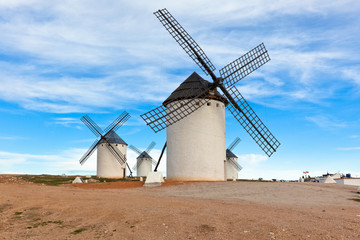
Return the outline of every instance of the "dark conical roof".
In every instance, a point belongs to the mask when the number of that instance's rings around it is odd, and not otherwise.
[[[238,158],[231,150],[227,149],[226,150],[226,158]]]
[[[204,88],[208,88],[211,84],[211,83],[205,80],[195,72],[193,72],[185,81],[181,83],[179,87],[174,90],[171,94],[163,103],[164,106],[170,102],[182,99],[187,99],[192,98],[202,93]],[[213,97],[209,94],[206,98],[209,98],[216,99],[225,103],[226,104],[228,103],[226,99],[223,97],[221,95],[216,89]]]
[[[137,159],[146,158],[152,159],[152,157],[145,151],[143,151],[137,158]]]
[[[115,131],[111,130],[106,136],[107,141],[110,143],[115,143],[128,145]],[[100,143],[103,143],[104,141],[105,140],[101,140]]]

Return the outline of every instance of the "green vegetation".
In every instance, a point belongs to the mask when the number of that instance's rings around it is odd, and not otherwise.
[[[208,225],[207,224],[203,224],[197,227],[199,231],[204,233],[211,232],[215,231],[216,228]]]
[[[22,175],[20,176],[23,180],[39,184],[43,184],[47,185],[56,186],[63,184],[70,184],[74,180],[76,176],[71,176],[51,175],[44,174],[42,175]],[[105,182],[103,181],[110,182],[133,181],[139,181],[139,179],[135,178],[120,179],[104,178],[95,177],[91,177],[91,179],[95,179],[100,181],[101,182]],[[81,177],[85,180],[90,178],[83,176]]]
[[[47,185],[56,186],[62,184],[67,184],[72,182],[72,180],[76,177],[72,176],[67,176],[51,175],[47,175],[43,174],[45,175],[22,175],[20,176],[23,180],[39,184],[43,184]]]
[[[121,179],[113,178],[102,178],[94,176],[92,176],[91,179],[95,179],[100,181],[101,182],[105,182],[103,181],[110,182],[124,182],[135,181],[139,181],[139,178],[124,178],[126,179],[119,178]],[[84,180],[89,178],[83,177],[81,178],[85,179]]]
[[[358,198],[354,198],[349,200],[353,200],[359,202],[360,202],[360,199]]]
[[[15,215],[20,215],[24,212],[15,212]]]
[[[73,235],[78,234],[86,230],[86,228],[82,228],[78,229],[71,233],[71,234],[75,234]]]
[[[236,181],[240,181],[251,182],[273,182],[269,180],[262,180],[258,179],[260,180],[250,179],[236,179]],[[229,180],[232,181],[232,179]]]
[[[27,227],[28,229],[40,227],[38,226],[45,226],[49,224],[57,224],[62,225],[63,221],[45,221],[47,222],[43,221],[45,222],[40,222],[36,223],[31,227]]]

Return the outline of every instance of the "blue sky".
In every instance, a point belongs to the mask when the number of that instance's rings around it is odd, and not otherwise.
[[[201,46],[218,70],[262,42],[269,51],[271,61],[238,83],[237,87],[266,125],[282,144],[276,153],[269,159],[227,110],[226,113],[227,145],[238,135],[242,140],[234,151],[239,157],[239,162],[244,168],[239,174],[239,178],[296,179],[306,170],[312,175],[338,171],[360,177],[360,16],[360,2],[355,0],[340,1],[197,1],[54,1],[22,0],[16,1],[0,1],[0,108],[0,173],[67,174],[96,173],[96,153],[81,167],[78,160],[96,138],[79,120],[82,115],[89,114],[103,129],[125,109],[133,117],[117,132],[125,141],[144,150],[152,140],[157,142],[152,154],[156,160],[167,137],[165,131],[156,134],[144,124],[139,115],[156,107],[184,80],[194,71],[208,79],[198,67],[183,51],[165,30],[152,13],[158,9],[166,7]],[[135,161],[136,154],[129,151],[128,158],[131,166]],[[166,169],[163,161],[161,169]]]

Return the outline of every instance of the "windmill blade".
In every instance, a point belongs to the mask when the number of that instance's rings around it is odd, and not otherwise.
[[[137,165],[138,159],[137,161],[132,168],[132,170],[135,170],[133,171],[137,170]]]
[[[98,137],[102,136],[103,132],[101,128],[87,115],[85,115],[80,119],[97,137]]]
[[[135,152],[140,155],[142,152],[142,151],[135,147],[136,146],[130,145],[129,148]]]
[[[139,168],[139,167],[144,160],[145,159],[137,159],[137,163],[136,166],[138,170]]]
[[[238,145],[241,140],[239,137],[236,137],[227,149],[229,149],[231,151]]]
[[[239,164],[238,163],[238,162],[233,159],[231,159],[227,160],[231,163],[229,164],[232,164],[237,170],[238,171],[242,170],[242,166]]]
[[[168,108],[163,105],[148,112],[139,116],[153,129],[155,133],[160,131],[169,126],[184,118],[192,113],[209,101],[210,100],[205,98],[209,93],[210,87],[203,87],[198,95],[184,98],[178,98],[172,102],[178,101],[176,105],[171,103],[167,106],[172,105]]]
[[[227,106],[231,113],[250,135],[265,153],[270,157],[276,150],[279,147],[280,143],[272,134],[259,118],[243,97],[236,87],[232,87],[227,90],[224,87],[220,86],[221,89],[224,93],[230,102],[231,103]]]
[[[81,158],[79,161],[82,166],[93,153],[98,146],[99,142],[100,144],[101,139],[99,140],[95,140],[91,146],[87,151]]]
[[[125,156],[117,147],[113,147],[106,139],[106,146],[109,150],[114,156],[116,158],[120,165],[123,165],[127,161]]]
[[[166,29],[171,35],[185,51],[195,62],[204,72],[206,75],[210,75],[216,78],[213,72],[215,68],[204,52],[200,47],[195,41],[177,21],[168,11],[166,8],[154,12],[155,15]]]
[[[149,154],[152,149],[153,149],[156,144],[153,140],[148,147],[145,151],[145,152]]]
[[[105,130],[105,135],[111,131],[112,130],[116,131],[119,127],[123,125],[130,117],[130,115],[125,111],[117,117]]]
[[[156,166],[157,165],[157,161],[153,159],[151,159],[153,167],[154,166]]]
[[[227,89],[232,86],[252,72],[254,71],[269,61],[270,59],[269,55],[263,43],[262,43],[256,47],[245,54],[241,57],[232,62],[226,66],[219,70],[221,76],[224,80],[223,83]]]

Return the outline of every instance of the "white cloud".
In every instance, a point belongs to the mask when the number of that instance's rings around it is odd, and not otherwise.
[[[340,148],[336,148],[336,150],[345,151],[347,151],[360,150],[360,147],[342,147]]]
[[[351,138],[356,139],[360,137],[359,135],[352,135],[348,137]]]
[[[79,164],[79,160],[88,149],[77,148],[73,148],[62,151],[57,154],[51,154],[47,155],[19,153],[0,151],[0,164],[1,166],[0,173],[4,174],[9,173],[43,174],[45,173],[60,174],[64,173],[69,174],[80,174],[84,172],[95,174],[96,172],[96,157],[97,155],[96,150],[87,161],[82,165]],[[131,169],[135,165],[138,154],[128,149],[127,152],[127,161]],[[166,176],[166,154],[164,154],[158,169],[160,171]],[[153,159],[157,161],[161,153],[161,149],[153,149],[150,154],[153,158]],[[134,171],[134,176],[136,175],[136,171]],[[128,168],[127,173],[129,174]]]
[[[342,122],[333,118],[333,117],[325,115],[317,115],[313,116],[308,116],[304,118],[322,128],[343,128],[349,125],[345,122]]]
[[[238,156],[238,159],[240,163],[240,165],[245,166],[243,167],[254,165],[261,164],[259,163],[264,162],[269,159],[268,158],[267,156],[259,154],[243,154]]]
[[[354,66],[352,67],[348,67],[342,70],[344,77],[349,79],[356,84],[359,88],[360,86],[360,66]]]
[[[0,140],[14,140],[25,139],[23,137],[15,136],[0,136]]]
[[[70,171],[92,171],[96,170],[96,153],[91,156],[84,165],[79,165],[79,160],[84,153],[85,153],[87,149],[81,149],[73,148],[60,152],[55,155],[38,155],[22,153],[0,152],[0,157],[1,173],[15,172],[20,173],[34,173],[38,174],[49,173],[58,173],[56,174],[66,173]]]
[[[359,83],[357,66],[341,69],[336,61],[349,61],[358,62],[359,57],[354,56],[351,42],[356,45],[348,33],[357,30],[352,21],[319,30],[316,25],[308,27],[299,22],[298,18],[316,17],[321,21],[343,14],[357,18],[358,1],[335,2],[329,1],[324,2],[310,1],[277,1],[276,4],[261,0],[256,1],[196,2],[139,1],[135,2],[121,1],[111,1],[106,4],[96,1],[89,1],[85,4],[72,1],[52,1],[51,3],[40,1],[0,1],[0,12],[2,16],[0,23],[1,38],[0,43],[4,51],[6,62],[1,63],[0,98],[5,101],[14,102],[27,109],[48,112],[66,113],[71,112],[86,112],[98,108],[108,107],[117,109],[124,105],[136,105],[152,102],[160,103],[183,80],[194,70],[200,72],[196,65],[185,55],[152,14],[154,10],[166,6],[200,44],[211,59],[220,66],[227,64],[264,40],[272,59],[267,65],[251,75],[262,80],[247,79],[241,87],[250,100],[271,106],[282,105],[277,102],[303,101],[318,103],[334,94],[335,90],[343,87],[320,76],[324,75],[348,79],[352,82]],[[180,69],[188,73],[180,75],[168,72],[179,72]],[[286,73],[284,78],[279,78],[279,72]],[[189,11],[189,6],[197,11]]]

